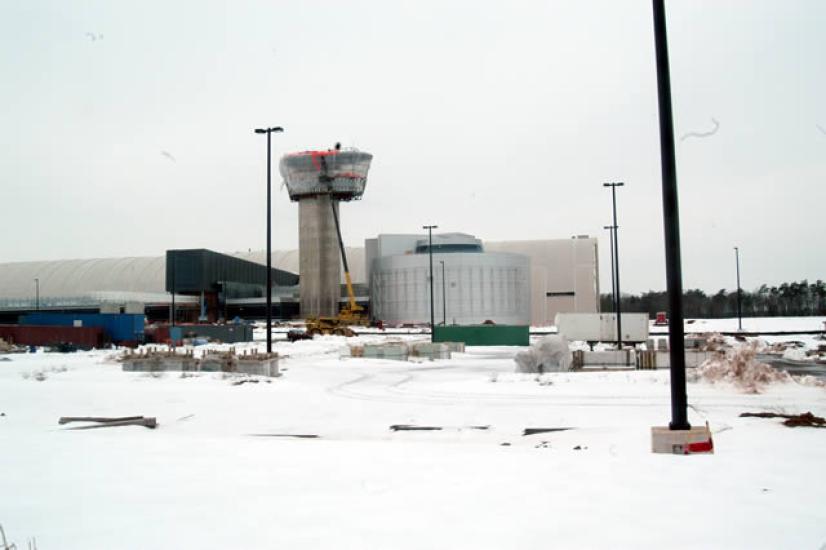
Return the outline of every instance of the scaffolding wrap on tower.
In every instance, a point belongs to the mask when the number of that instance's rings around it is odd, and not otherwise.
[[[301,316],[307,317],[332,316],[339,314],[341,267],[336,219],[340,201],[358,200],[363,195],[372,158],[371,154],[349,148],[343,149],[337,144],[335,148],[327,150],[305,151],[284,155],[280,161],[279,167],[292,201],[299,203],[299,278]]]
[[[304,151],[285,155],[280,162],[280,172],[287,186],[291,201],[298,201],[302,198],[320,195],[329,195],[336,200],[342,201],[359,200],[364,192],[368,173],[373,155],[351,148],[320,151]]]

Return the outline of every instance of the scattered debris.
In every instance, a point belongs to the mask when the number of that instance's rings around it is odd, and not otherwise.
[[[73,422],[115,422],[140,419],[145,418],[142,416],[128,416],[126,417],[60,417],[58,424],[62,425]]]
[[[6,362],[11,361],[11,359],[7,357],[0,357],[0,362]]]
[[[303,330],[290,329],[287,333],[286,337],[289,342],[295,342],[301,340],[313,340],[313,335],[309,334],[306,330],[302,331]]]
[[[257,383],[261,382],[257,379],[253,378],[245,378],[243,379],[237,380],[233,382],[232,381],[232,385],[237,386],[247,383]]]
[[[587,446],[575,445],[577,446],[573,447],[573,450],[587,450],[588,448]]]
[[[500,443],[500,446],[511,446],[511,443],[509,442],[504,442]]]
[[[390,428],[391,431],[438,431],[444,429],[439,426],[426,426],[404,425],[391,425]]]
[[[47,350],[51,352],[64,353],[74,353],[79,350],[78,346],[73,343],[69,342],[61,342],[48,347],[47,346]]]
[[[439,431],[447,429],[451,429],[460,431],[463,430],[490,430],[490,425],[474,425],[453,427],[435,426],[400,425],[391,425],[389,430],[396,431]]]
[[[177,419],[177,421],[185,421],[190,419],[194,417],[196,415],[194,414],[188,414],[190,415],[186,415]]]
[[[132,416],[128,417],[117,417],[113,418],[107,417],[61,417],[58,422],[61,425],[73,422],[93,422],[94,424],[69,428],[69,430],[76,430],[91,429],[107,427],[116,427],[134,425],[138,425],[153,429],[157,428],[157,422],[155,417]]]
[[[533,447],[536,448],[551,448],[551,446],[550,442],[546,441],[543,441]]]
[[[525,428],[522,435],[524,436],[533,435],[541,433],[545,433],[565,431],[573,429],[569,427],[564,427],[560,428]]]
[[[783,425],[790,427],[807,427],[826,428],[826,419],[814,415],[810,412],[803,413],[798,415],[793,415],[768,412],[759,412],[755,413],[745,412],[738,415],[742,417],[773,418],[784,418]]]
[[[250,434],[251,436],[258,437],[281,437],[288,438],[311,439],[316,439],[321,437],[316,434],[286,434],[278,433],[274,434],[264,433],[258,434]]]

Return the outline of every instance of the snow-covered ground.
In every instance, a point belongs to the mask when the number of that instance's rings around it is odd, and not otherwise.
[[[826,389],[789,383],[773,385],[760,395],[746,395],[727,385],[689,384],[690,422],[711,424],[717,454],[686,456],[655,455],[650,452],[650,426],[667,424],[670,417],[668,371],[560,373],[535,376],[514,374],[512,356],[519,348],[471,348],[449,360],[416,363],[345,357],[348,343],[381,340],[381,336],[275,343],[285,375],[268,383],[236,385],[216,372],[189,377],[122,372],[111,352],[14,354],[0,364],[0,525],[19,548],[36,536],[38,549],[255,548],[415,549],[432,548],[822,548],[826,543],[826,430],[784,427],[776,419],[738,418],[742,411],[806,412],[826,417]],[[56,423],[60,416],[157,416],[159,428],[127,427],[70,432]],[[441,431],[390,431],[393,424],[443,426]],[[523,436],[526,427],[573,428],[565,431]],[[317,439],[269,437],[265,434],[316,434]]]

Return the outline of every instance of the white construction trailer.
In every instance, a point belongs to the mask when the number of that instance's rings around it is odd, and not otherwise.
[[[616,333],[616,313],[558,313],[555,317],[555,323],[558,333],[570,341],[601,342],[613,342],[617,340]],[[648,315],[644,313],[622,313],[621,317],[622,339],[624,343],[636,343],[647,342],[649,335],[649,322]]]

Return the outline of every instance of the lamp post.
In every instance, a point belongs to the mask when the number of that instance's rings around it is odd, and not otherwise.
[[[737,291],[737,304],[738,326],[738,331],[742,332],[742,310],[741,306],[742,300],[741,295],[740,272],[739,251],[739,247],[734,247],[736,258]]]
[[[426,225],[422,228],[428,230],[428,239],[429,265],[430,277],[429,275],[430,283],[430,317],[431,339],[433,343],[435,318],[434,306],[433,283],[433,262],[432,239],[432,230],[439,227],[436,225]]]
[[[615,277],[614,254],[614,243],[613,234],[614,226],[604,226],[604,229],[608,230],[609,234],[609,238],[610,246],[609,250],[611,261],[611,271],[612,293],[612,309],[615,313],[616,309],[616,288]]]
[[[603,184],[604,187],[610,187],[612,191],[613,213],[613,250],[614,258],[613,262],[615,275],[614,283],[615,291],[615,307],[617,338],[617,348],[621,350],[622,346],[621,313],[621,305],[620,274],[618,252],[618,233],[616,201],[616,188],[624,186],[624,182],[608,182]]]
[[[267,134],[267,240],[267,248],[266,252],[267,268],[266,312],[267,324],[267,353],[272,353],[272,280],[271,257],[271,134],[275,132],[283,132],[283,127],[277,127],[261,128],[253,130],[257,134]]]
[[[670,358],[670,380],[672,419],[669,425],[670,430],[690,430],[690,425],[687,418],[687,405],[682,278],[679,227],[679,215],[671,92],[664,0],[652,0],[657,74],[663,205],[667,288],[670,321],[669,332]]]
[[[39,311],[39,278],[35,278],[34,280],[36,289],[36,311]]]
[[[176,316],[176,306],[175,302],[176,284],[176,273],[177,255],[173,253],[172,258],[172,288],[171,303],[170,324],[171,328],[175,326]],[[171,257],[168,253],[167,258]]]
[[[446,326],[446,294],[445,271],[445,263],[442,259],[440,262],[442,269],[442,280],[443,314],[443,326]]]

